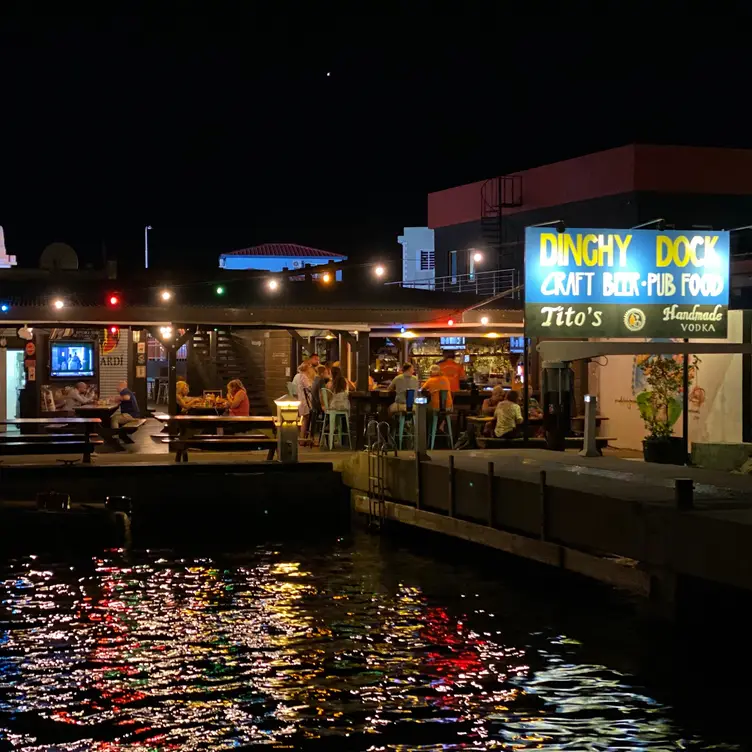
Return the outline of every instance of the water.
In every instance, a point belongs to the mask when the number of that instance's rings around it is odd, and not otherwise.
[[[725,750],[744,748],[725,742],[716,723],[712,738],[686,726],[666,699],[656,699],[630,670],[631,646],[615,636],[614,661],[594,661],[588,644],[562,632],[567,604],[502,571],[483,574],[471,566],[435,558],[374,537],[358,536],[319,544],[266,546],[243,556],[186,557],[159,551],[132,556],[110,551],[92,560],[60,562],[43,556],[14,559],[0,566],[4,590],[0,620],[0,746],[22,750],[215,750],[232,748],[345,751],[370,750]],[[594,634],[612,631],[595,610],[584,619]]]

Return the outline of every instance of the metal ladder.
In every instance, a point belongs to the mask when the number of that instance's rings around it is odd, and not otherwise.
[[[386,471],[386,458],[391,451],[397,457],[397,449],[388,422],[371,420],[366,427],[366,438],[365,443],[368,459],[369,489],[368,493],[369,501],[368,528],[379,532],[384,525],[385,517]]]

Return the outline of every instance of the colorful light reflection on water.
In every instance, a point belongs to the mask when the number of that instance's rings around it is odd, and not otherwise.
[[[683,736],[671,722],[670,710],[630,686],[630,676],[577,660],[578,645],[547,626],[522,636],[499,602],[449,581],[451,568],[412,554],[388,555],[369,538],[302,550],[289,546],[261,549],[240,559],[179,558],[165,554],[132,555],[111,551],[90,563],[64,564],[34,557],[11,561],[0,570],[4,590],[0,628],[0,740],[20,750],[215,750],[241,747],[312,750],[619,750],[734,749]]]

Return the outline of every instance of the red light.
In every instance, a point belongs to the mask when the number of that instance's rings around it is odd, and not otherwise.
[[[117,335],[119,330],[117,326],[111,326],[110,329],[110,333],[113,335]]]
[[[119,305],[120,301],[119,297],[118,296],[113,294],[109,297],[108,301],[110,306],[115,306]]]
[[[447,323],[449,327],[450,326],[453,326],[455,322],[454,321],[453,319],[449,319]]]

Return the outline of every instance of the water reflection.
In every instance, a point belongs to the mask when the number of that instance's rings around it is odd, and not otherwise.
[[[628,676],[578,659],[582,647],[542,625],[541,631],[520,633],[515,612],[488,595],[463,592],[470,583],[450,581],[449,569],[410,554],[389,555],[368,539],[302,551],[291,546],[260,550],[240,560],[182,559],[161,553],[130,558],[118,551],[76,566],[31,557],[7,563],[1,571],[4,589],[0,630],[0,738],[17,750],[210,750],[262,745],[267,749],[380,750],[615,750],[736,749],[685,736],[670,723],[670,710],[633,689]]]

